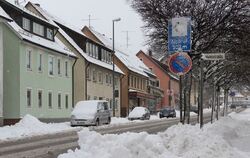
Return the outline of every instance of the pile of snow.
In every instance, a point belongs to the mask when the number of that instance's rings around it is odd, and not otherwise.
[[[58,158],[78,158],[82,157],[87,158],[100,158],[98,157],[107,158],[160,158],[250,158],[250,153],[247,153],[249,147],[250,137],[250,122],[237,119],[237,114],[233,114],[234,116],[223,118],[213,124],[208,124],[201,130],[198,125],[194,126],[188,125],[176,125],[169,128],[164,132],[155,135],[151,135],[144,132],[140,133],[125,133],[118,135],[112,134],[102,135],[84,128],[79,134],[79,142],[80,148],[74,151],[70,150],[66,153],[58,156]],[[250,116],[250,111],[248,110],[245,115]],[[244,141],[237,141],[235,140],[246,140]]]
[[[61,132],[63,131],[72,129],[69,124],[65,123],[51,123],[49,124],[40,122],[38,119],[28,114],[24,116],[19,122],[12,126],[5,126],[0,128],[0,141],[10,139],[17,139],[22,137],[26,137],[30,136],[47,134],[52,133]]]
[[[131,118],[137,118],[142,117],[145,113],[146,115],[146,108],[142,107],[136,107],[130,112],[128,117]]]

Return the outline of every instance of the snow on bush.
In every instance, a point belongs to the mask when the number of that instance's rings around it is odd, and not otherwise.
[[[231,138],[235,136],[236,132],[238,137],[244,137],[250,130],[250,122],[235,120],[229,117],[230,118],[223,118],[219,121],[213,124],[208,124],[201,130],[198,125],[194,126],[188,125],[181,125],[181,124],[173,126],[164,132],[156,135],[150,135],[144,132],[140,133],[125,133],[118,135],[111,134],[107,135],[101,135],[95,132],[85,129],[79,132],[79,142],[80,148],[74,151],[70,150],[66,153],[58,156],[58,158],[100,158],[98,157],[107,158],[182,158],[249,158],[250,155],[239,150],[235,147],[230,146],[230,143],[227,138]],[[246,137],[248,140],[250,143],[250,137]]]

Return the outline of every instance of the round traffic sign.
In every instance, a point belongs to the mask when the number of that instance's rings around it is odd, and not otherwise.
[[[170,71],[175,74],[179,75],[183,75],[190,71],[190,70],[192,67],[192,60],[188,54],[183,52],[177,52],[170,56],[169,62],[168,63]]]

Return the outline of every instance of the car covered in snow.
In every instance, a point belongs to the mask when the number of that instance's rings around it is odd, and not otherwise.
[[[111,121],[111,112],[108,105],[108,102],[103,100],[91,100],[87,101],[82,101],[78,102],[71,113],[71,126],[83,125],[84,126],[95,125],[97,126],[101,124],[109,124]]]
[[[129,114],[128,119],[131,120],[149,120],[150,118],[150,113],[148,109],[144,107],[135,107]]]

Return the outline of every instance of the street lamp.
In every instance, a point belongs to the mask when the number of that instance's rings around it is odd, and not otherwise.
[[[113,83],[112,81],[113,89],[113,116],[115,116],[115,82],[114,84],[115,78],[114,80],[115,68],[114,59],[115,49],[114,34],[114,23],[119,21],[122,19],[120,18],[115,18],[117,19],[113,19],[112,22],[113,26],[112,24],[113,28],[112,26],[113,30],[112,32],[113,34],[113,39],[112,37],[113,44],[112,51],[113,49],[112,62],[113,67],[112,74],[112,79]]]

